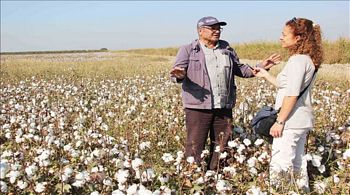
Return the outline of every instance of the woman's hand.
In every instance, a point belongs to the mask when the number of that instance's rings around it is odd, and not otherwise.
[[[254,75],[254,76],[264,78],[268,77],[270,74],[264,69],[259,67],[255,67],[252,71]]]
[[[284,124],[280,124],[274,123],[275,124],[271,127],[270,131],[270,135],[275,138],[281,137],[282,136],[282,132],[284,127]]]

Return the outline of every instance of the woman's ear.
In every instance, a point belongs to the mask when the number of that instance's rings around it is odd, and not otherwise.
[[[296,38],[297,42],[298,41],[301,39],[300,35],[297,35]]]

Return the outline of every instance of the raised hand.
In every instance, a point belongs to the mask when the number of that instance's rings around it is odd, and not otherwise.
[[[263,69],[268,69],[277,64],[280,63],[282,59],[280,55],[276,53],[275,53],[270,56],[264,59],[262,63],[261,62],[262,66],[263,67],[265,68]]]

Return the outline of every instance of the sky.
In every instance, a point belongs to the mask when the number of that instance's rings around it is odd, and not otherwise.
[[[294,17],[300,17],[309,19],[320,25],[323,33],[323,38],[329,40],[336,40],[341,37],[350,38],[350,29],[349,12],[350,8],[349,1],[7,1],[1,0],[1,52],[28,51],[73,50],[97,49],[106,48],[110,50],[117,50],[143,48],[153,48],[176,47],[189,43],[198,37],[196,30],[196,24],[199,19],[205,16],[213,16],[227,23],[220,37],[230,43],[245,43],[261,41],[278,41],[285,22]]]

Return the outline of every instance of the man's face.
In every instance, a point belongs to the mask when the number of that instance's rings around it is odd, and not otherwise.
[[[210,26],[203,26],[199,28],[198,32],[201,39],[206,40],[212,42],[217,42],[220,38],[220,36],[222,29],[220,25],[214,25]]]

